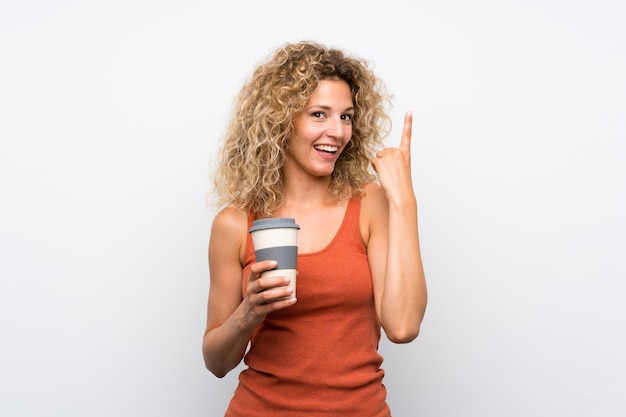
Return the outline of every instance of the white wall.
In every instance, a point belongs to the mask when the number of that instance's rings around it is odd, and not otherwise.
[[[233,96],[254,65],[282,41],[311,39],[346,48],[371,60],[396,97],[391,145],[398,144],[401,116],[408,107],[414,110],[414,177],[420,205],[421,235],[431,300],[420,338],[408,346],[382,343],[390,402],[396,416],[486,417],[621,416],[626,415],[626,287],[625,280],[626,144],[626,8],[623,1],[530,0],[526,1],[349,2],[231,1],[220,3],[195,1],[0,1],[0,416],[221,416],[237,380],[235,372],[220,381],[204,369],[200,351],[208,286],[206,248],[212,214],[204,205],[209,166]]]

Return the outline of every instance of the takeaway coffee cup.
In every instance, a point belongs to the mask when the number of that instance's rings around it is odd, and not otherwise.
[[[295,297],[296,289],[297,245],[297,239],[299,227],[293,218],[268,218],[254,221],[250,231],[252,238],[257,262],[268,260],[274,260],[278,263],[277,267],[271,270],[263,272],[261,276],[286,276],[290,278],[290,286],[293,290],[292,294],[289,298]]]

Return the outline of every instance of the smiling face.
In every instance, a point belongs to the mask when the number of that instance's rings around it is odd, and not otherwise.
[[[334,169],[335,163],[352,136],[352,120],[354,113],[354,108],[349,86],[344,80],[321,80],[318,86],[309,99],[303,111],[297,114],[294,119],[294,132],[290,139],[285,166],[285,174],[290,176],[290,172],[303,174],[314,177],[330,177]]]

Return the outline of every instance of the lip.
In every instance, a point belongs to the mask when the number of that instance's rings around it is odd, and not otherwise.
[[[318,155],[322,158],[323,158],[327,160],[333,160],[337,157],[338,153],[338,152],[335,153],[331,153],[320,151],[315,150]]]
[[[335,159],[339,153],[340,148],[338,145],[334,144],[317,144],[313,146],[314,151],[321,157],[325,159],[330,160]],[[320,147],[325,147],[335,149],[335,151],[333,152],[325,151],[322,149],[317,149]]]

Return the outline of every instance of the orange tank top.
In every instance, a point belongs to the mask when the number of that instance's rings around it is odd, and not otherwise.
[[[253,333],[248,351],[243,360],[248,367],[241,372],[238,385],[226,411],[226,417],[290,417],[333,416],[390,417],[383,380],[382,358],[379,354],[380,327],[375,310],[371,274],[367,258],[367,251],[360,234],[359,219],[361,200],[356,198],[349,201],[343,221],[337,234],[328,246],[319,252],[298,255],[297,304],[269,314],[264,321]],[[248,233],[245,255],[242,290],[245,295],[250,265],[256,261],[251,238]],[[249,216],[250,227],[253,219]]]

